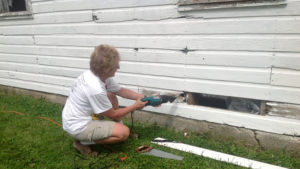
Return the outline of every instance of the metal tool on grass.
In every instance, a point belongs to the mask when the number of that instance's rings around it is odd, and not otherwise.
[[[136,153],[137,152],[141,154],[150,155],[163,158],[178,160],[183,160],[183,157],[176,155],[163,151],[157,149],[153,149],[153,148],[146,145],[143,145],[139,147],[136,149]]]

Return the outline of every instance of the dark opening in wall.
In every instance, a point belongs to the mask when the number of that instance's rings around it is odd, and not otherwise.
[[[26,5],[25,0],[13,0],[12,5],[9,9],[10,12],[25,11],[26,11]]]
[[[0,5],[0,13],[17,12],[23,11],[27,11],[28,10],[26,6],[26,4],[28,0],[1,0]]]
[[[236,111],[249,113],[256,114],[264,114],[263,112],[263,108],[261,108],[262,102],[263,101],[258,100],[241,98],[235,97],[223,96],[213,95],[198,93],[186,93],[187,99],[187,103],[191,105],[197,105],[210,107],[223,109]]]

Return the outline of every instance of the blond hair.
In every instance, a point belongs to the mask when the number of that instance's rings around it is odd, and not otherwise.
[[[120,59],[120,57],[118,51],[112,46],[104,44],[105,45],[100,45],[96,47],[91,55],[90,64],[90,70],[96,75],[100,77],[100,75],[110,72],[118,66]]]

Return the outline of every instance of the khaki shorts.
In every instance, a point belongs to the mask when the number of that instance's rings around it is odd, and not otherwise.
[[[111,136],[112,134],[115,123],[116,122],[111,121],[101,120],[91,120],[93,121],[89,122],[87,128],[78,134],[71,136],[77,140],[82,141],[89,141],[89,142],[103,139]]]

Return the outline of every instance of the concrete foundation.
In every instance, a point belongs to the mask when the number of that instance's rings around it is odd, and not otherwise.
[[[143,122],[169,128],[173,128],[179,131],[194,132],[201,134],[206,133],[217,140],[232,139],[232,138],[246,145],[252,146],[259,147],[263,149],[276,150],[284,150],[292,154],[300,157],[300,137],[289,136],[285,135],[281,135],[259,131],[256,131],[244,128],[235,127],[227,125],[221,124],[212,123],[210,122],[193,120],[179,117],[150,112],[142,111],[135,111],[134,116],[134,120],[139,122]],[[67,97],[65,96],[46,93],[28,90],[10,87],[0,85],[0,91],[8,94],[10,93],[33,96],[35,98],[44,98],[48,101],[59,104],[64,105]],[[128,119],[130,118],[130,114],[125,117]]]

